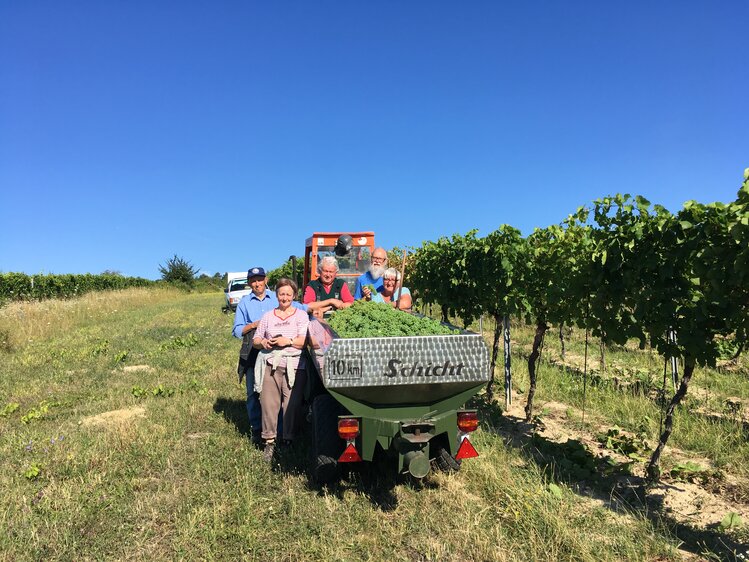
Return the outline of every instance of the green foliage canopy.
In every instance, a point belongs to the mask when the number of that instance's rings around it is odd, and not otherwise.
[[[304,260],[301,258],[297,258],[296,263],[296,276],[294,276],[293,263],[291,259],[289,259],[280,266],[267,272],[267,284],[269,288],[274,288],[280,278],[285,277],[294,280],[301,291],[303,289],[302,285],[303,279]]]

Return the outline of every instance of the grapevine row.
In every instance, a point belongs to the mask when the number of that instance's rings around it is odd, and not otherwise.
[[[156,282],[138,277],[127,277],[115,274],[41,274],[32,276],[21,273],[0,273],[0,303],[13,300],[20,300],[58,298],[68,298],[94,291],[121,289],[132,287],[142,287],[151,286]]]
[[[536,383],[535,365],[543,340],[551,324],[573,323],[605,342],[621,344],[635,338],[643,348],[649,344],[664,357],[683,357],[684,371],[679,388],[667,408],[664,429],[647,470],[649,478],[659,478],[659,458],[672,430],[672,413],[686,394],[695,366],[714,366],[719,353],[718,336],[732,336],[741,348],[749,335],[749,168],[736,198],[731,204],[687,202],[676,214],[639,196],[617,195],[596,200],[591,207],[582,207],[560,224],[538,229],[525,238],[517,229],[505,224],[483,238],[474,231],[422,244],[411,256],[408,284],[424,304],[435,304],[469,322],[485,314],[495,319],[491,368],[496,366],[503,323],[511,315],[522,315],[536,327],[532,351],[528,359],[530,385],[525,412],[530,422]],[[492,395],[491,381],[487,390]]]

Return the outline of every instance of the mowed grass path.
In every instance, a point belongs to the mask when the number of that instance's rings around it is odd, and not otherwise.
[[[235,371],[239,342],[230,336],[232,317],[221,313],[222,294],[191,294],[162,290],[132,290],[102,295],[89,295],[75,301],[8,305],[0,310],[0,334],[4,334],[0,362],[0,560],[166,560],[623,560],[679,559],[673,538],[663,529],[637,516],[612,512],[604,504],[576,495],[563,485],[550,487],[543,473],[523,452],[509,447],[485,426],[474,439],[481,456],[465,462],[460,474],[433,474],[424,482],[400,481],[376,470],[355,474],[332,488],[319,489],[307,479],[305,443],[301,443],[270,467],[248,440],[243,386],[238,384]]]

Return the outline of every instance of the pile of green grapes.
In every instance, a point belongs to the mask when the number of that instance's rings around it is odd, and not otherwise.
[[[390,304],[361,301],[356,301],[352,306],[335,313],[329,320],[330,325],[340,337],[345,338],[408,336],[435,335],[447,335],[460,332],[443,325],[439,322],[430,318],[415,316],[406,312],[395,310]]]

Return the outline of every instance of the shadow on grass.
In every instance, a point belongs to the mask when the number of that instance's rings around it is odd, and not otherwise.
[[[295,475],[306,475],[308,479],[307,488],[321,496],[327,493],[342,499],[346,491],[350,490],[367,497],[374,506],[384,511],[391,511],[397,508],[398,504],[394,489],[397,484],[404,483],[419,488],[425,488],[433,486],[428,481],[422,482],[396,477],[396,467],[380,454],[370,463],[353,463],[348,466],[342,465],[342,475],[340,480],[330,485],[319,485],[311,477],[310,467],[311,460],[310,445],[312,438],[311,424],[304,423],[301,437],[289,446],[278,445],[273,459],[272,470],[279,473]],[[241,435],[250,438],[251,434],[245,401],[223,397],[218,397],[213,406],[214,412],[221,414],[228,423],[232,424]]]
[[[311,477],[308,481],[308,487],[320,496],[330,493],[342,501],[347,491],[352,491],[367,498],[375,508],[385,512],[394,511],[398,506],[398,501],[394,488],[402,481],[396,477],[394,469],[376,461],[369,463],[356,463],[342,469],[341,479],[331,484],[322,485],[315,482]]]
[[[348,490],[367,498],[375,508],[385,511],[395,510],[398,505],[397,497],[394,491],[396,485],[406,483],[416,487],[428,487],[432,485],[427,482],[418,482],[396,476],[396,466],[384,455],[376,455],[372,462],[352,463],[340,463],[341,475],[338,480],[330,484],[320,485],[312,477],[310,469],[312,465],[310,445],[312,438],[312,424],[305,424],[302,436],[292,446],[278,448],[273,463],[273,470],[282,474],[307,475],[307,488],[321,497],[328,493],[342,500]]]
[[[238,432],[243,436],[249,438],[251,433],[245,401],[223,397],[218,397],[214,403],[213,408],[214,412],[222,415],[226,421],[234,425]]]
[[[504,415],[500,405],[488,401],[484,395],[473,398],[468,405],[478,410],[479,416],[489,431],[501,436],[507,445],[522,450],[525,457],[538,465],[551,480],[565,483],[572,489],[583,495],[591,496],[603,501],[612,511],[634,513],[650,520],[656,528],[666,529],[681,542],[680,548],[698,556],[708,555],[713,558],[723,560],[737,560],[737,554],[748,552],[747,546],[729,537],[717,525],[704,529],[693,528],[670,517],[664,505],[665,493],[655,493],[644,479],[623,473],[621,466],[607,464],[606,459],[596,456],[581,441],[570,439],[563,443],[554,442],[539,435],[536,431],[537,425],[516,417]],[[662,483],[660,488],[665,490],[670,486]]]

